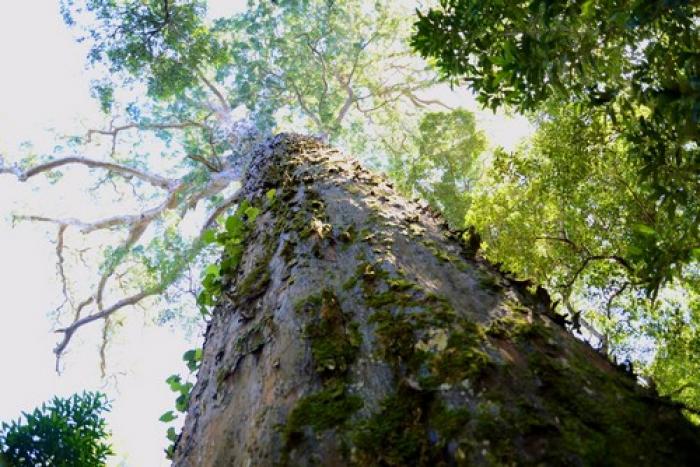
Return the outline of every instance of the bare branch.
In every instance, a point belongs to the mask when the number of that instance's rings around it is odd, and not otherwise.
[[[117,216],[90,223],[72,219],[55,219],[38,216],[26,216],[25,219],[58,223],[62,232],[69,226],[76,226],[86,233],[96,230],[116,226],[130,225],[128,237],[121,244],[119,248],[127,251],[136,244],[152,221],[164,211],[175,207],[179,203],[181,193],[185,187],[185,183],[179,182],[177,186],[173,187],[164,201],[156,207],[135,215]],[[96,320],[108,318],[111,314],[126,306],[136,304],[145,297],[159,293],[157,288],[144,291],[122,300],[107,308],[103,306],[104,292],[108,282],[115,272],[117,265],[113,265],[102,274],[98,283],[95,296],[81,303],[76,311],[75,318],[72,324],[65,328],[57,331],[64,334],[64,338],[55,349],[58,368],[58,360],[66,348],[75,331],[82,326]],[[186,210],[195,207],[199,200],[217,193],[226,188],[232,182],[232,170],[216,173],[206,187],[189,197],[184,204]],[[82,308],[93,302],[93,298],[97,305],[98,312],[84,317],[80,316]],[[225,200],[214,212],[219,213],[238,199],[237,193]],[[105,344],[103,340],[103,350]]]
[[[80,320],[82,311],[86,306],[90,304],[94,301],[94,297],[91,296],[86,299],[78,305],[78,306],[75,310],[74,321]]]
[[[106,351],[108,343],[109,331],[111,327],[111,320],[109,316],[104,319],[103,323],[103,327],[101,335],[101,342],[99,350],[100,368],[101,377],[104,378],[106,375],[106,365],[107,367]]]
[[[336,78],[346,91],[346,98],[334,121],[334,128],[339,128],[345,116],[352,105],[355,101],[355,96],[354,91],[351,85],[352,75],[354,72],[354,67],[352,72],[345,81],[337,72],[336,74]]]
[[[106,130],[96,129],[92,129],[88,130],[86,138],[87,142],[92,142],[92,135],[99,135],[110,136],[114,139],[121,132],[132,129],[156,131],[172,129],[181,130],[189,128],[201,128],[207,130],[209,129],[203,122],[207,120],[211,114],[205,117],[202,122],[188,121],[170,123],[154,124],[149,124],[131,123],[119,126],[114,126],[110,124],[110,128]]]
[[[66,303],[71,302],[68,292],[68,286],[64,268],[64,257],[63,253],[64,243],[64,234],[67,227],[66,225],[60,225],[58,229],[57,238],[56,250],[57,260],[57,267],[61,284],[64,300],[63,304],[59,308],[59,309]]]
[[[82,165],[92,168],[101,168],[110,171],[128,178],[135,177],[155,186],[162,188],[167,189],[172,185],[173,180],[143,171],[119,164],[91,159],[78,156],[65,157],[37,165],[25,171],[16,165],[10,166],[5,166],[0,156],[0,174],[7,173],[14,174],[19,181],[23,182],[36,175],[47,172],[65,165],[74,164]]]
[[[427,107],[433,105],[441,106],[442,107],[449,111],[455,110],[454,108],[444,103],[438,99],[426,99],[420,98],[413,93],[409,91],[402,93],[417,107]]]
[[[301,35],[306,37],[306,42],[308,46],[312,52],[318,59],[319,63],[321,64],[322,70],[321,76],[323,83],[324,88],[323,91],[324,98],[328,93],[329,87],[327,79],[328,71],[328,67],[325,59],[323,55],[311,41],[308,34],[305,33]]]
[[[116,154],[117,138],[119,133],[127,130],[136,129],[144,131],[173,130],[184,130],[190,128],[200,128],[206,131],[211,131],[204,123],[212,114],[210,113],[199,122],[188,120],[182,122],[166,123],[159,124],[131,123],[119,126],[114,126],[114,118],[110,124],[109,129],[105,130],[97,129],[89,129],[86,136],[86,142],[91,143],[93,135],[102,135],[111,137],[111,145],[110,156],[114,158]]]
[[[119,247],[124,251],[128,251],[138,241],[145,231],[152,218],[133,226],[124,242]],[[98,308],[98,310],[102,310],[103,306],[103,295],[107,282],[116,269],[117,265],[115,264],[102,274],[98,283],[97,291],[95,296]]]
[[[138,226],[145,225],[167,209],[171,209],[177,204],[178,196],[185,186],[183,182],[176,181],[169,187],[169,193],[165,200],[159,205],[137,214],[114,216],[91,222],[87,222],[72,218],[60,219],[43,216],[33,215],[18,215],[14,216],[16,220],[26,220],[40,222],[47,222],[57,224],[61,226],[73,226],[77,228],[85,234],[100,230],[121,226]]]
[[[315,123],[319,130],[319,131],[324,132],[324,126],[318,116],[312,112],[308,107],[300,91],[296,85],[293,80],[285,80],[285,81],[295,94],[298,103],[304,114],[308,116]]]
[[[94,321],[102,319],[107,317],[127,306],[136,304],[145,298],[158,294],[159,290],[156,288],[152,289],[144,290],[121,300],[108,307],[103,310],[76,320],[66,328],[56,330],[55,332],[63,334],[63,338],[59,344],[55,347],[54,352],[56,354],[57,368],[61,356],[65,350],[76,330],[85,325]]]
[[[378,32],[375,32],[372,36],[359,47],[355,55],[350,72],[345,78],[336,70],[334,74],[335,78],[346,91],[346,98],[335,119],[334,120],[334,128],[339,128],[345,116],[353,104],[356,100],[354,91],[352,87],[352,81],[356,72],[362,53],[371,42],[378,36]]]

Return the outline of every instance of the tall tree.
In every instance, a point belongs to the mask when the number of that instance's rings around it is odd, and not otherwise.
[[[401,117],[409,130],[421,109],[434,104],[420,93],[435,84],[437,75],[411,53],[407,43],[412,11],[399,5],[314,1],[251,2],[246,10],[228,18],[209,18],[202,1],[136,0],[123,2],[64,0],[61,7],[67,23],[77,28],[90,45],[90,61],[101,76],[93,88],[109,118],[108,126],[62,141],[56,153],[11,164],[0,158],[0,174],[14,174],[21,183],[42,175],[52,176],[77,166],[88,167],[98,176],[96,187],[102,194],[114,186],[112,197],[126,197],[130,206],[144,206],[141,211],[116,213],[96,220],[57,217],[52,213],[23,213],[15,219],[54,224],[58,270],[64,297],[59,330],[63,337],[54,351],[60,357],[78,328],[96,321],[104,322],[102,355],[120,311],[162,295],[188,305],[197,290],[197,261],[207,255],[205,232],[238,200],[237,190],[248,150],[269,132],[287,128],[313,133],[368,154],[378,154],[382,134],[391,131],[386,123]],[[72,279],[83,262],[100,265],[92,271],[97,280],[88,286]],[[90,252],[69,247],[105,233],[108,240],[92,243]]]
[[[174,465],[449,465],[535,464],[572,465],[688,465],[700,446],[698,432],[670,402],[661,400],[554,322],[546,293],[529,291],[528,285],[504,274],[479,257],[465,256],[459,240],[428,207],[403,200],[385,179],[363,169],[359,163],[315,139],[283,134],[269,140],[255,152],[241,193],[247,208],[231,218],[219,240],[243,248],[224,256],[211,282],[217,304],[207,331],[202,360],[184,428],[175,448]]]

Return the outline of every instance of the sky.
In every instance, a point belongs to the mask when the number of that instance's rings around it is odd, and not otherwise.
[[[174,396],[164,382],[169,375],[186,371],[181,359],[184,351],[195,346],[202,336],[188,335],[178,328],[144,325],[144,319],[130,319],[110,349],[109,360],[120,371],[106,382],[100,379],[97,354],[99,326],[89,326],[81,330],[71,344],[60,375],[55,372],[53,349],[57,342],[48,312],[59,303],[60,286],[57,280],[54,237],[56,227],[25,223],[11,225],[12,212],[61,212],[78,217],[110,215],[115,206],[86,199],[83,190],[89,186],[87,170],[74,170],[55,187],[41,180],[21,184],[9,176],[0,176],[0,355],[3,363],[0,369],[0,421],[17,418],[21,411],[27,411],[56,395],[65,396],[84,390],[102,390],[114,403],[107,418],[116,455],[109,464],[135,467],[168,465],[162,451],[167,444],[164,426],[157,417],[174,407]],[[50,128],[61,134],[81,133],[102,123],[97,104],[89,97],[89,79],[84,67],[85,48],[74,41],[72,34],[61,22],[57,0],[4,1],[0,11],[0,62],[4,71],[0,76],[0,153],[12,161],[19,153],[17,147],[24,141],[31,141],[38,152],[51,150],[53,140]],[[479,124],[491,140],[512,149],[521,138],[533,130],[524,119],[511,119],[476,109],[473,99],[444,91],[444,98],[476,110]],[[241,7],[244,2],[223,0],[211,3],[210,12],[215,16],[223,15]],[[136,308],[128,313],[140,313]]]

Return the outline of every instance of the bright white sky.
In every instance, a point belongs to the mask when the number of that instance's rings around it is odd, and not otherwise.
[[[94,215],[106,215],[107,208],[80,195],[80,185],[88,186],[87,172],[78,170],[67,183],[63,183],[46,195],[46,183],[19,184],[10,176],[0,177],[0,357],[3,363],[0,375],[0,421],[17,417],[22,410],[29,410],[55,395],[65,396],[84,390],[102,390],[113,400],[113,409],[108,418],[117,455],[111,464],[138,467],[168,465],[162,453],[166,445],[164,425],[157,420],[162,413],[174,407],[174,397],[163,381],[171,374],[184,372],[181,354],[195,345],[179,330],[142,325],[142,320],[132,320],[110,350],[110,357],[117,367],[127,369],[115,381],[101,382],[97,365],[98,326],[88,326],[72,341],[65,362],[65,371],[60,376],[55,373],[52,350],[57,340],[46,312],[59,303],[59,285],[57,280],[53,240],[55,226],[20,224],[12,228],[9,221],[11,211],[57,209],[78,216],[88,211]],[[10,0],[3,3],[0,15],[0,61],[3,71],[0,75],[0,154],[12,156],[21,141],[31,140],[38,150],[49,148],[51,137],[46,129],[53,126],[61,134],[81,132],[89,126],[101,126],[97,106],[89,97],[88,79],[84,71],[85,50],[76,44],[60,19],[57,0]],[[486,111],[478,111],[479,123],[491,140],[510,148],[532,129],[523,119],[506,119]],[[224,14],[243,2],[221,0],[210,5],[214,15]],[[473,99],[459,99],[474,110]]]

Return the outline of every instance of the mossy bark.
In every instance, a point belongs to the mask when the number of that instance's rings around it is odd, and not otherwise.
[[[546,294],[532,290],[473,254],[473,247],[462,243],[429,208],[400,198],[386,180],[363,169],[360,164],[310,138],[279,134],[256,150],[243,189],[244,197],[263,210],[254,223],[240,267],[229,278],[207,330],[203,359],[174,461],[174,466],[327,465],[690,465],[700,456],[700,434],[671,404],[658,398],[553,321]],[[272,202],[264,195],[273,187],[277,194]]]

